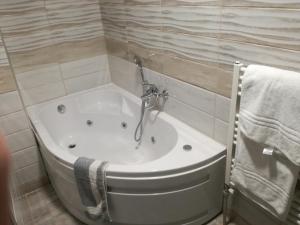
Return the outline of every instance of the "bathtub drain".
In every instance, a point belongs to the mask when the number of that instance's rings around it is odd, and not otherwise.
[[[126,129],[127,127],[127,123],[126,122],[122,122],[121,125],[122,128]]]
[[[151,139],[152,144],[155,144],[156,142],[156,140],[154,136],[152,136]]]
[[[76,147],[76,144],[71,144],[67,147],[70,149],[72,149]]]
[[[93,125],[93,121],[89,120],[87,120],[86,123],[88,126],[92,126]]]
[[[192,146],[187,144],[183,146],[183,150],[186,151],[191,151],[192,150]]]

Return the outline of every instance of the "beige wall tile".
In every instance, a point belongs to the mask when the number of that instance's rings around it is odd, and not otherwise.
[[[160,7],[161,1],[162,0],[124,0],[126,5],[141,5],[145,6],[154,5],[159,5]]]
[[[214,38],[203,37],[199,38],[199,36],[190,35],[175,33],[177,34],[164,32],[163,35],[163,48],[166,54],[169,54],[175,57],[194,61],[199,63],[212,64],[218,63],[218,39]]]
[[[51,33],[52,40],[54,44],[60,44],[65,42],[82,41],[90,39],[97,38],[104,35],[103,25],[101,19],[100,7],[97,0],[82,0],[80,1],[76,0],[72,1],[56,0],[45,0],[45,7],[47,11],[47,17]]]
[[[59,63],[62,63],[91,57],[99,55],[103,55],[107,53],[104,35],[99,37],[90,39],[82,41],[80,41],[66,42],[52,47],[52,51],[54,51]]]
[[[178,33],[178,32],[187,34],[203,36],[218,37],[219,33],[220,25],[221,7],[188,6],[182,7],[174,6],[162,6],[162,18],[163,30]]]
[[[240,6],[257,7],[261,7],[272,8],[276,7],[281,8],[292,8],[290,9],[296,8],[300,8],[300,4],[298,0],[222,0],[224,6]]]
[[[110,55],[116,56],[121,58],[126,59],[128,58],[128,44],[126,40],[126,42],[117,40],[115,39],[110,38],[106,38],[107,53]]]
[[[62,74],[63,79],[67,79],[84,75],[99,73],[103,72],[108,70],[108,60],[107,55],[101,55],[93,57],[81,59],[79,60],[69,62],[61,64],[60,67]]]
[[[7,92],[16,90],[16,86],[15,81],[12,74],[11,69],[9,66],[0,66],[0,95],[1,93],[5,93]]]
[[[161,30],[163,21],[162,18],[161,7],[160,5],[156,6],[136,6],[138,5],[132,6],[130,5],[126,7],[126,22],[127,22],[126,26],[135,29],[140,28],[138,27],[149,29]]]
[[[65,87],[64,86],[63,81],[58,81],[60,82],[50,83],[29,89],[22,89],[21,92],[22,97],[25,105],[28,106],[36,104],[50,100],[66,95]]]
[[[208,6],[213,5],[213,6],[220,5],[222,1],[222,0],[161,0],[162,4],[162,5],[166,5],[183,6],[196,6],[203,5],[205,6],[210,5]]]
[[[263,45],[277,47],[294,50],[300,50],[300,10],[296,10],[277,8],[260,8],[238,7],[225,7],[222,11],[222,20],[220,34],[221,39],[227,39]]]
[[[70,79],[68,79],[64,81],[67,94],[81,91],[97,87],[97,86],[106,84],[110,82],[110,75],[107,70],[103,70],[98,72],[84,75]]]
[[[126,8],[124,4],[115,2],[117,3],[111,4],[105,4],[101,5],[101,12],[103,24],[104,26],[105,36],[116,39],[122,41],[126,41],[127,36],[126,27]]]
[[[13,169],[16,171],[22,169],[27,166],[29,166],[41,160],[39,151],[36,145],[31,147],[27,148],[17,152],[12,155],[12,161]]]
[[[231,92],[232,74],[225,71],[225,70],[218,68],[218,64],[209,64],[199,63],[174,57],[165,57],[163,67],[163,73],[178,79],[189,83],[203,88],[216,93],[227,96],[230,96]]]
[[[111,5],[120,4],[124,4],[125,2],[125,0],[99,0],[101,6],[106,5]]]
[[[229,122],[230,109],[230,105],[231,103],[230,99],[220,95],[217,95],[216,98],[216,107],[215,116],[216,118],[225,122]]]
[[[164,111],[173,116],[184,122],[205,134],[211,137],[213,137],[214,124],[214,117],[206,113],[200,111],[175,99],[176,98],[169,97],[164,107]]]
[[[158,72],[162,72],[163,70],[163,61],[162,61],[164,56],[163,52],[158,50],[159,49],[150,49],[142,45],[134,43],[130,43],[129,45],[128,43],[128,59],[130,62],[134,62],[134,57],[137,56],[142,59],[143,65],[144,66],[148,68]]]
[[[15,180],[17,192],[18,195],[22,195],[31,192],[36,189],[48,183],[49,183],[42,161],[33,164],[29,166],[27,166],[17,171],[12,175],[15,176]]]
[[[2,94],[0,94],[0,116],[3,116],[8,114],[11,113],[19,111],[22,109],[22,105],[20,97],[17,91],[11,91],[13,92],[9,92]]]
[[[219,142],[225,145],[227,144],[228,127],[228,123],[225,122],[221,120],[217,119],[215,119],[214,124],[214,139]]]
[[[51,64],[47,65],[44,65],[44,66],[37,69],[21,73],[16,73],[16,78],[19,85],[20,89],[29,89],[37,87],[42,85],[46,85],[52,83],[59,82],[61,79],[61,74],[59,64]]]
[[[26,148],[28,148],[36,145],[36,143],[33,132],[29,129],[24,130],[20,131],[17,132],[6,136],[6,139],[8,147],[12,153],[14,153]]]
[[[27,118],[24,110],[22,110],[17,112],[16,112],[0,117],[0,133],[4,134],[2,135],[7,135],[12,134],[25,129],[29,128],[29,126]]]
[[[260,64],[272,66],[296,71],[300,71],[300,51],[296,51],[279,48],[270,47],[261,45],[256,45],[242,42],[238,42],[226,40],[221,40],[220,43],[219,55],[219,59],[220,63],[224,66],[226,70],[231,71],[233,67],[233,63],[237,60],[242,62],[246,65],[251,64]]]

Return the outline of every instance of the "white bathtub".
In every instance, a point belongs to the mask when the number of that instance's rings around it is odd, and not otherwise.
[[[110,162],[107,172],[109,210],[113,220],[112,224],[166,225],[181,224],[202,224],[216,215],[221,211],[223,186],[224,182],[225,148],[220,144],[165,113],[158,113],[154,111],[146,115],[145,131],[142,144],[138,149],[133,136],[137,125],[140,111],[140,99],[112,84],[104,86],[58,99],[42,104],[31,107],[28,110],[33,127],[38,139],[49,176],[54,187],[60,199],[67,209],[76,217],[87,224],[94,225],[102,225],[102,222],[89,220],[84,213],[75,182],[73,172],[73,164],[78,156],[82,156]],[[64,104],[67,110],[62,114],[57,111],[57,105]],[[192,146],[192,150],[186,152],[182,147],[187,144]],[[87,124],[88,120],[92,121],[92,125]],[[69,147],[76,144],[74,148]]]

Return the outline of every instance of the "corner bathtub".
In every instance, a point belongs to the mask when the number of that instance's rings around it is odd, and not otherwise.
[[[28,108],[29,116],[41,148],[42,155],[52,184],[58,196],[68,211],[80,220],[89,225],[103,225],[103,222],[89,220],[84,213],[77,189],[73,172],[73,165],[78,156],[83,156],[100,160],[110,161],[107,171],[109,209],[113,222],[109,224],[138,225],[149,225],[202,224],[218,214],[221,210],[224,179],[225,153],[224,147],[213,140],[163,112],[152,111],[146,114],[145,123],[145,130],[142,143],[139,147],[133,137],[140,115],[140,99],[113,84],[104,86],[58,99]],[[62,104],[65,106],[65,113],[59,113],[57,107]],[[183,149],[183,145],[190,145],[193,149],[187,150]]]

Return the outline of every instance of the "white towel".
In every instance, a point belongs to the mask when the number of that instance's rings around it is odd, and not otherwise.
[[[244,195],[281,220],[285,220],[290,206],[296,183],[299,170],[297,166],[292,163],[285,157],[275,152],[272,156],[262,154],[263,150],[268,145],[261,144],[253,141],[240,133],[238,141],[235,164],[232,173],[231,179],[237,189]]]
[[[232,172],[232,180],[240,191],[271,213],[283,221],[287,214],[298,176],[300,160],[300,74],[294,72],[282,70],[264,66],[252,65],[247,68],[243,80],[239,122],[240,126],[240,131],[237,148],[236,162]],[[265,147],[271,147],[277,150],[272,156],[263,155],[262,152]]]
[[[247,137],[259,143],[263,143],[277,148],[293,162],[298,165],[300,165],[300,73],[273,68],[271,67],[255,65],[249,65],[243,78],[241,103],[240,110],[240,129]]]

